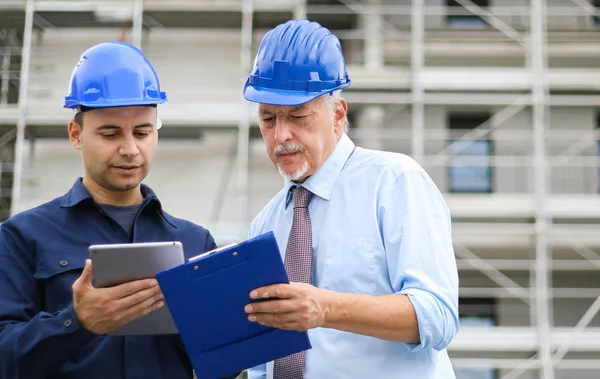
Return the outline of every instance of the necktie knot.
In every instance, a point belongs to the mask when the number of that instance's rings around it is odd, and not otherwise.
[[[296,188],[294,191],[294,207],[297,208],[307,208],[313,193],[308,190],[304,187],[301,186]]]

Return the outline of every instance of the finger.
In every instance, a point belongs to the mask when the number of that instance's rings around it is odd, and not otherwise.
[[[107,292],[110,297],[114,299],[118,299],[126,297],[138,292],[151,288],[154,288],[158,286],[156,279],[144,279],[126,283],[113,287],[107,289]]]
[[[263,325],[280,328],[283,324],[284,325],[295,327],[299,326],[299,318],[298,314],[293,312],[288,312],[290,313],[276,314],[262,313],[256,314],[252,314],[248,316],[248,320],[250,321],[259,323]]]
[[[298,314],[293,312],[286,313],[277,314],[269,313],[257,313],[249,315],[248,318],[250,321],[254,320],[255,322],[264,323],[277,323],[277,324],[293,322],[298,320]]]
[[[287,299],[283,300],[276,300],[252,303],[247,305],[244,310],[248,313],[285,313],[295,311],[297,311],[298,307],[298,302],[294,299]]]
[[[142,317],[147,314],[164,306],[164,302],[162,294],[157,294],[131,307],[123,310],[116,318],[119,319],[121,325],[123,325],[134,320]]]
[[[285,323],[278,323],[274,322],[270,323],[265,322],[261,322],[261,325],[274,328],[288,330],[300,331],[304,331],[308,330],[306,328],[302,328],[301,325],[295,322]]]
[[[74,284],[76,286],[85,286],[92,287],[92,281],[94,278],[92,266],[92,262],[89,258],[85,261],[85,265],[83,271],[81,275],[76,281]]]
[[[252,299],[277,298],[289,298],[293,297],[296,291],[294,289],[290,284],[277,284],[259,288],[254,290],[249,294]]]
[[[117,300],[117,309],[125,309],[130,308],[140,303],[157,295],[159,295],[160,299],[163,299],[164,297],[158,286],[148,288],[137,292],[125,297],[121,298]]]
[[[300,324],[293,322],[295,323],[283,323],[276,326],[273,326],[279,329],[291,330],[300,331],[305,331],[309,330],[307,328],[303,328]]]

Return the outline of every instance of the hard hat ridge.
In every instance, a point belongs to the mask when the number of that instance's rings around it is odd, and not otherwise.
[[[246,82],[244,89],[244,95],[247,100],[260,103],[280,105],[299,105],[310,101],[325,94],[348,87],[351,82],[346,70],[345,62],[340,43],[337,37],[328,30],[317,23],[306,20],[291,20],[269,31],[262,40],[254,63],[254,67]]]
[[[132,45],[122,42],[107,42],[93,46],[82,54],[72,73],[69,85],[69,92],[62,103],[65,108],[77,109],[81,107],[93,108],[161,104],[167,101],[166,93],[161,90],[159,80],[155,70],[142,51]]]

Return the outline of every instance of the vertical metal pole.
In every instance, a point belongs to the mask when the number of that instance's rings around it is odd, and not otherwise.
[[[134,0],[133,7],[132,32],[132,44],[141,50],[142,47],[143,21],[143,17],[144,7],[143,0]]]
[[[363,28],[365,32],[365,39],[364,60],[366,69],[372,71],[379,70],[383,67],[384,63],[382,42],[381,33],[383,21],[382,16],[376,8],[379,4],[381,0],[367,0],[365,3],[367,12],[361,15],[363,22]]]
[[[295,1],[294,12],[294,19],[301,20],[307,19],[306,0],[297,0]]]
[[[423,50],[424,32],[424,0],[412,0],[411,44],[411,60],[412,82],[412,157],[420,164],[424,165],[424,91],[422,83],[422,71],[424,64],[424,54]]]
[[[22,53],[22,59],[19,88],[17,130],[14,157],[12,194],[11,209],[11,216],[19,211],[21,190],[22,172],[24,153],[24,145],[27,109],[28,87],[33,27],[33,20],[35,8],[34,0],[27,0]]]
[[[0,107],[6,107],[8,102],[8,94],[10,75],[10,71],[11,53],[12,47],[5,47],[4,50],[2,66],[2,84],[0,90]]]
[[[360,15],[362,22],[362,28],[365,33],[364,66],[369,71],[377,71],[382,69],[384,65],[384,56],[382,44],[382,39],[383,17],[377,8],[380,4],[380,0],[364,0],[365,12]],[[385,118],[385,110],[382,106],[370,105],[360,111],[358,126],[363,129],[370,128],[369,137],[363,140],[364,146],[374,149],[379,149],[383,148],[383,140],[381,136],[381,130],[383,122]]]
[[[249,150],[250,108],[250,104],[242,96],[241,103],[241,111],[238,132],[237,179],[238,193],[240,193],[242,216],[242,222],[247,223],[249,220]],[[252,28],[254,7],[253,0],[244,0],[242,7],[242,25],[241,48],[241,82],[244,83],[252,67],[252,40],[253,32]]]
[[[541,378],[546,379],[554,379],[554,373],[549,340],[550,330],[552,323],[552,308],[549,290],[551,279],[549,268],[550,251],[547,238],[550,221],[547,210],[547,195],[549,183],[546,156],[546,139],[545,132],[549,118],[547,105],[548,99],[548,90],[546,74],[547,62],[546,15],[545,0],[531,0],[531,35],[530,42],[532,90],[533,104],[533,135],[536,224],[535,222],[536,238],[535,248],[536,256],[535,272],[536,312],[536,325],[538,329],[539,341],[539,353],[541,361]]]
[[[358,126],[363,129],[369,129],[368,137],[362,138],[361,141],[364,146],[371,149],[379,150],[385,148],[384,139],[382,136],[381,130],[385,117],[385,111],[383,107],[379,105],[368,105],[359,111],[357,122]]]
[[[537,258],[530,270],[529,284],[531,289],[530,294],[530,303],[529,311],[530,323],[533,328],[537,325],[537,313],[538,313],[536,308],[538,303],[537,301],[538,295],[536,290],[537,286],[536,282],[537,280],[537,276],[536,272],[537,268]],[[530,246],[536,253],[537,243],[537,234],[534,229],[534,233],[529,237]],[[531,173],[529,177],[533,177],[533,173]],[[535,170],[535,167],[532,167],[531,170]],[[535,194],[535,187],[534,189],[533,189]]]

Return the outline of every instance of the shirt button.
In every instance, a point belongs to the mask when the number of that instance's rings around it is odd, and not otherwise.
[[[64,322],[64,326],[67,327],[68,327],[72,325],[72,320],[67,318]]]
[[[61,260],[59,263],[61,267],[64,267],[68,265],[68,261],[66,260]]]

